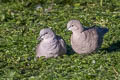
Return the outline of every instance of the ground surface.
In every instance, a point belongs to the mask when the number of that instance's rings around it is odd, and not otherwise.
[[[17,80],[21,79],[27,80],[25,79],[34,80],[111,80],[120,79],[120,1],[118,0],[77,0],[79,1],[65,0],[67,1],[61,0],[52,2],[49,0],[46,3],[45,1],[29,0],[30,1],[20,0],[15,2],[14,0],[7,0],[1,0],[0,3],[0,80]],[[99,51],[93,54],[89,55],[79,55],[72,51],[70,45],[70,38],[71,32],[67,32],[65,31],[67,22],[72,19],[78,19],[85,26],[92,26],[94,25],[101,26],[105,27],[109,29],[109,32],[105,35],[103,44],[101,48]],[[62,57],[54,58],[49,59],[47,60],[43,58],[37,59],[35,57],[35,48],[38,42],[37,39],[40,29],[44,28],[47,27],[52,27],[52,28],[56,33],[58,35],[62,36],[66,42],[67,43],[68,53]],[[38,5],[41,5],[37,9]]]

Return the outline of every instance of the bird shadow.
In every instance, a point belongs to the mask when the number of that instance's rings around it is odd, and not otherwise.
[[[67,55],[71,55],[75,54],[75,53],[71,46],[69,45],[67,45]]]
[[[120,51],[120,41],[117,42],[112,44],[111,43],[110,47],[101,49],[103,52],[104,50],[110,53],[115,52],[116,52]]]

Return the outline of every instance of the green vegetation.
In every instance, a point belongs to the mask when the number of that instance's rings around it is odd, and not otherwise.
[[[115,80],[120,79],[120,0],[65,0],[52,0],[54,1],[46,0],[11,0],[0,0],[0,80],[27,80],[25,79],[32,80]],[[92,26],[94,25],[106,27],[109,29],[109,32],[105,35],[103,44],[100,50],[97,52],[93,54],[89,55],[79,55],[72,51],[70,45],[70,38],[71,32],[67,32],[65,31],[67,22],[72,19],[76,19],[80,20],[83,25],[86,26]],[[55,58],[45,59],[42,57],[39,59],[35,58],[35,49],[38,42],[37,39],[40,29],[44,28],[46,27],[52,27],[52,28],[56,33],[57,34],[63,37],[67,44],[68,52],[69,53],[63,56],[64,57],[59,57]],[[36,10],[37,5],[42,5],[37,9]]]

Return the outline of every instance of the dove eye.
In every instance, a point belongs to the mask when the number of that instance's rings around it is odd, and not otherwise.
[[[71,25],[72,28],[74,25]]]
[[[46,34],[48,34],[48,32],[43,33]]]

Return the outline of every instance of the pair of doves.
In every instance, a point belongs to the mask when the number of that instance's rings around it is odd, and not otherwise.
[[[93,52],[97,50],[101,45],[103,41],[103,38],[104,34],[108,32],[108,29],[107,28],[99,27],[95,27],[87,28],[83,27],[79,20],[70,20],[67,24],[67,29],[71,31],[72,31],[71,42],[72,48],[76,53],[81,54],[88,54]],[[60,56],[66,53],[67,51],[65,42],[61,37],[56,35],[50,28],[46,28],[41,30],[39,35],[38,40],[40,40],[40,42],[37,46],[36,51],[36,57],[38,57],[45,56],[43,57],[48,58]]]

